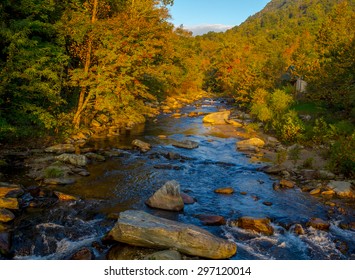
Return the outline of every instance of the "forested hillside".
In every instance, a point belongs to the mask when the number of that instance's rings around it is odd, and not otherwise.
[[[3,0],[0,5],[0,141],[7,141],[36,134],[69,135],[82,131],[98,134],[103,127],[114,134],[121,127],[145,121],[147,116],[153,116],[159,112],[161,102],[171,99],[176,103],[176,97],[186,101],[195,99],[207,93],[231,96],[236,100],[236,105],[251,113],[257,123],[261,121],[265,130],[274,132],[282,141],[330,145],[336,158],[343,158],[347,169],[354,167],[354,155],[345,151],[354,151],[355,90],[354,85],[355,62],[354,31],[354,0],[273,0],[260,12],[252,16],[244,23],[224,33],[211,33],[195,37],[181,28],[175,28],[169,21],[169,5],[174,5],[172,0],[23,0],[19,1]],[[296,92],[295,85],[297,80],[307,83],[307,91]]]

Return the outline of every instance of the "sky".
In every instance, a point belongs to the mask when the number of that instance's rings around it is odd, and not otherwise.
[[[171,21],[176,26],[183,25],[185,29],[192,31],[194,35],[200,35],[212,31],[218,32],[226,30],[242,23],[250,16],[263,9],[270,0],[174,0],[174,4],[170,9],[170,13],[172,17]]]

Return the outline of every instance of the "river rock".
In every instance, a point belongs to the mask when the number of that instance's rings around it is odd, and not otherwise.
[[[75,253],[70,257],[70,260],[92,260],[93,258],[93,256],[91,250],[88,248],[83,248],[81,249]]]
[[[215,193],[222,194],[232,194],[234,193],[234,189],[231,187],[226,187],[224,188],[219,188],[214,190]]]
[[[3,223],[9,222],[15,219],[15,215],[10,211],[6,209],[2,208],[0,208],[0,222],[5,222]]]
[[[114,227],[109,233],[108,236],[116,241],[132,245],[153,248],[169,249],[173,248],[182,253],[212,259],[228,259],[236,253],[236,243],[222,239],[213,235],[207,231],[193,225],[184,224],[179,222],[169,220],[151,215],[142,211],[129,210],[124,212],[120,213],[120,217]]]
[[[194,141],[188,140],[184,140],[182,141],[175,141],[172,145],[179,148],[188,149],[195,149],[199,147],[199,143],[198,143]]]
[[[43,182],[48,185],[66,185],[73,184],[77,181],[75,179],[71,178],[45,178]]]
[[[69,154],[65,154],[62,154],[54,158],[57,160],[62,162],[71,164],[77,166],[85,166],[88,164],[88,160],[86,156],[85,155]]]
[[[52,153],[62,154],[63,153],[72,153],[76,150],[74,145],[70,144],[60,144],[56,145],[49,147],[45,149],[45,152]]]
[[[320,188],[316,188],[310,191],[311,196],[312,195],[317,195],[321,193],[321,189]]]
[[[147,205],[153,208],[155,208],[173,211],[179,211],[183,209],[184,207],[184,203],[182,198],[180,194],[180,186],[178,182],[176,181],[169,181],[165,183],[163,187],[162,187],[154,193],[154,195],[149,198],[146,202]]]
[[[184,204],[193,204],[197,201],[194,198],[185,193],[180,193],[181,197],[183,200]]]
[[[330,223],[319,218],[311,218],[309,222],[308,221],[307,226],[312,227],[319,230],[323,230],[324,231],[329,230],[330,226]]]
[[[350,182],[342,181],[330,181],[328,185],[329,188],[335,191],[335,192],[339,197],[346,198],[355,198],[355,193],[353,189],[352,185]]]
[[[24,190],[23,189],[20,185],[5,183],[6,182],[1,182],[0,185],[0,198],[6,197],[15,198],[20,196],[24,194]]]
[[[145,142],[138,139],[136,139],[132,141],[132,146],[137,148],[142,152],[144,153],[149,151],[151,149],[151,145],[150,144]]]
[[[238,150],[247,151],[258,151],[258,148],[262,148],[265,144],[266,143],[262,140],[258,138],[250,138],[252,139],[244,140],[240,141],[236,143],[236,146]]]
[[[281,187],[286,188],[294,188],[295,184],[295,182],[283,179],[282,179],[279,184],[280,184]]]
[[[5,255],[5,256],[9,254],[11,249],[11,236],[9,232],[0,232],[0,255]]]
[[[55,196],[57,196],[60,201],[76,201],[80,199],[78,197],[63,193],[62,192],[54,191]]]
[[[156,252],[152,254],[147,255],[144,259],[147,260],[182,260],[182,256],[181,255],[178,251],[174,250],[164,250],[166,251],[162,251]]]
[[[102,162],[106,160],[104,156],[91,152],[87,153],[85,155],[88,159],[96,161]]]
[[[0,198],[0,208],[4,208],[8,209],[17,210],[19,209],[19,203],[17,199],[18,198]]]
[[[305,232],[301,224],[295,224],[295,225],[291,227],[291,231],[292,230],[294,234],[299,235],[304,235],[305,233]]]
[[[287,169],[283,166],[279,165],[274,165],[272,166],[266,166],[259,169],[259,170],[268,174],[275,175],[277,175],[281,173]]]
[[[271,235],[275,232],[273,228],[270,224],[270,220],[266,218],[260,218],[246,217],[242,217],[237,220],[238,221],[234,221],[230,224],[233,226],[237,226],[244,229],[250,230],[267,235]]]
[[[208,123],[214,125],[221,125],[226,124],[226,120],[228,120],[231,113],[230,111],[223,111],[221,112],[217,112],[206,115],[203,119],[203,123]]]
[[[225,225],[226,223],[226,219],[225,221],[224,217],[216,215],[207,215],[201,214],[196,216],[204,225],[213,226]]]

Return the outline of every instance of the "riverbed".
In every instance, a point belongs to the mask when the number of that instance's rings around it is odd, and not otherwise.
[[[46,187],[48,191],[55,190],[80,197],[79,201],[63,202],[56,202],[40,208],[25,210],[15,221],[12,238],[13,259],[68,259],[72,254],[85,247],[90,249],[95,259],[105,259],[108,251],[112,245],[101,241],[113,225],[120,212],[129,209],[143,210],[154,215],[199,226],[220,237],[231,240],[237,244],[237,254],[231,258],[236,260],[269,259],[297,259],[301,260],[322,259],[352,259],[355,255],[355,231],[340,228],[339,223],[354,221],[354,207],[346,201],[336,201],[345,209],[342,214],[332,211],[322,198],[311,196],[297,188],[274,191],[273,185],[280,178],[270,176],[258,170],[267,162],[251,160],[247,154],[237,151],[236,142],[242,140],[232,134],[234,128],[228,127],[228,133],[221,133],[212,126],[201,123],[203,116],[187,117],[189,112],[211,113],[225,107],[224,103],[212,100],[205,100],[197,105],[191,105],[183,108],[179,118],[174,118],[168,114],[159,115],[156,119],[134,129],[126,130],[122,135],[111,138],[92,140],[88,145],[98,151],[111,150],[116,151],[119,156],[107,158],[105,162],[88,165],[89,177],[80,177],[74,185]],[[196,200],[194,204],[186,205],[182,212],[173,212],[151,209],[143,203],[168,180],[177,180],[180,184],[181,190]],[[270,219],[275,234],[269,236],[230,226],[229,222],[243,216]],[[206,226],[198,218],[199,214],[223,216],[227,221],[227,225],[217,226]],[[305,226],[313,216],[330,222],[330,231],[323,231]],[[131,149],[131,142],[136,138],[151,144],[153,149],[146,153]],[[198,142],[199,148],[190,150],[178,148],[172,145],[175,141],[188,140]],[[230,195],[216,194],[214,189],[232,186],[234,193]],[[305,234],[297,236],[292,229],[294,224],[301,224],[305,230]],[[167,156],[170,152],[178,156],[176,158]]]

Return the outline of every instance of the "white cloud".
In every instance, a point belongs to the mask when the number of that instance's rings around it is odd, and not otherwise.
[[[207,33],[211,31],[218,32],[223,32],[233,27],[234,26],[219,24],[200,24],[202,25],[184,26],[184,29],[186,29],[194,33],[192,34],[194,35],[201,35]]]

